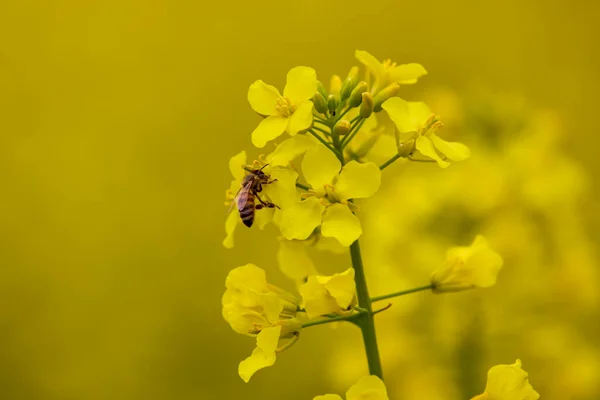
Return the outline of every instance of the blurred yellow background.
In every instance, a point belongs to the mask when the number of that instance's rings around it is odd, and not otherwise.
[[[320,393],[346,390],[328,380],[329,355],[340,334],[359,334],[320,327],[310,331],[270,369],[257,374],[248,385],[237,376],[237,363],[252,351],[253,341],[235,334],[221,318],[220,299],[228,270],[251,261],[267,269],[277,282],[275,230],[240,232],[234,251],[222,248],[226,209],[222,204],[229,182],[228,157],[251,146],[249,137],[258,120],[246,101],[247,86],[258,78],[282,88],[287,69],[298,64],[314,67],[323,81],[355,64],[354,49],[364,49],[381,58],[424,64],[430,74],[404,94],[411,99],[423,99],[439,86],[449,88],[458,96],[471,96],[473,86],[522,95],[532,107],[556,109],[562,121],[565,154],[586,169],[592,183],[579,208],[589,237],[600,237],[596,176],[599,171],[597,122],[600,58],[597,47],[600,34],[598,6],[588,3],[574,4],[566,1],[445,2],[349,1],[244,2],[144,1],[2,1],[0,5],[0,341],[0,397],[4,399],[309,399]],[[535,385],[537,371],[524,365]],[[357,364],[364,362],[361,348],[355,351]],[[502,347],[525,345],[504,341]],[[348,263],[344,256],[332,262]]]

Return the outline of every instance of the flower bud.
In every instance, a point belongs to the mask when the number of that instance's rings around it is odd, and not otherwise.
[[[334,95],[338,95],[340,92],[342,84],[342,82],[341,78],[337,75],[333,75],[330,82],[330,93]]]
[[[401,157],[407,157],[411,155],[413,153],[415,145],[415,141],[416,140],[412,139],[397,144],[397,148],[398,154]]]
[[[359,115],[363,118],[367,119],[366,118],[370,117],[373,112],[374,108],[374,101],[373,97],[370,92],[364,92],[361,94],[362,100],[359,112]]]
[[[350,70],[347,77],[353,79],[356,83],[358,80],[358,79],[360,71],[359,67],[355,66],[353,66]]]
[[[395,96],[399,90],[400,86],[396,81],[385,88],[375,95],[374,100],[374,111],[377,112],[381,111],[381,105],[387,100]]]
[[[328,96],[327,105],[329,111],[333,116],[339,104],[339,97],[335,95],[332,94]]]
[[[341,136],[345,135],[349,133],[351,129],[351,125],[350,122],[344,119],[340,119],[335,125],[333,129],[333,131],[334,135],[338,135]]]
[[[323,82],[317,81],[317,92],[321,94],[325,100],[327,98],[328,94],[325,88],[322,83]]]
[[[313,96],[312,100],[314,105],[314,107],[319,113],[324,114],[327,112],[327,103],[323,95],[319,92],[318,92]]]
[[[362,81],[358,83],[352,91],[349,98],[348,105],[352,108],[358,107],[361,104],[362,100],[362,93],[366,92],[368,89],[368,85],[366,82]]]
[[[340,91],[340,95],[341,101],[344,101],[350,97],[350,95],[357,84],[357,81],[352,78],[348,77],[343,83]]]

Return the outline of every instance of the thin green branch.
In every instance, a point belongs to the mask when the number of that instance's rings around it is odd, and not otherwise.
[[[307,191],[309,191],[311,188],[305,185],[298,183],[296,183],[295,186],[300,189]]]
[[[324,139],[318,134],[311,129],[309,129],[308,132],[312,135],[318,140],[325,146],[329,149],[335,153],[337,153],[337,150],[333,147],[331,143],[328,142]]]
[[[428,284],[428,285],[410,289],[393,293],[388,294],[386,295],[378,296],[371,298],[371,302],[375,302],[388,299],[397,297],[426,290],[431,290],[435,287],[434,286],[433,284]]]
[[[331,136],[331,133],[330,132],[323,129],[319,127],[315,126],[313,126],[312,129],[316,130],[326,135],[327,136]]]
[[[303,324],[302,323],[302,328],[305,328],[334,322],[345,321],[350,321],[355,319],[359,317],[361,315],[359,314],[351,314],[353,315],[343,316],[338,316],[326,319],[320,320],[310,321]]]
[[[381,170],[385,169],[387,167],[397,160],[398,159],[402,157],[398,154],[397,154],[382,164],[379,168]]]

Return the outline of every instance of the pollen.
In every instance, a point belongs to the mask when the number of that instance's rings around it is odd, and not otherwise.
[[[280,97],[277,101],[275,108],[277,112],[280,116],[286,117],[290,117],[294,112],[296,108],[292,103],[291,100],[286,97]]]

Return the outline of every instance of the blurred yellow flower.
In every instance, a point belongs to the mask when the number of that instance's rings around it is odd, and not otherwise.
[[[226,279],[226,291],[222,298],[222,314],[224,318],[237,333],[254,337],[268,327],[283,326],[282,337],[289,337],[300,330],[301,324],[295,317],[299,305],[299,301],[294,296],[267,282],[265,271],[251,263],[231,270]]]
[[[282,96],[276,88],[259,80],[255,81],[250,87],[248,93],[248,100],[252,108],[258,113],[266,117],[252,133],[252,141],[255,146],[261,148],[265,146],[268,141],[278,138],[285,130],[292,136],[301,131],[308,129],[313,124],[313,117],[312,112],[313,104],[310,100],[317,91],[317,81],[315,69],[300,66],[292,69],[288,72],[286,85]]]
[[[315,275],[309,276],[306,282],[298,288],[302,298],[302,305],[310,319],[321,315],[341,313],[348,310],[351,305],[356,303],[355,293],[354,270],[352,267],[341,273],[337,273],[331,276]]]
[[[389,400],[384,382],[376,376],[372,375],[362,378],[346,392],[346,400]],[[344,400],[341,396],[333,394],[327,394],[314,397],[314,400]]]
[[[362,232],[360,221],[352,212],[348,199],[366,198],[375,194],[379,188],[381,181],[381,170],[373,163],[367,163],[361,164],[355,161],[351,161],[343,167],[335,155],[329,150],[323,146],[315,146],[307,151],[302,162],[302,169],[304,177],[312,188],[311,193],[312,197],[299,202],[280,213],[281,217],[279,224],[283,236],[289,239],[296,239],[305,240],[321,224],[321,235],[328,237],[334,237],[344,246],[348,246],[360,236]]]
[[[298,286],[304,283],[310,275],[318,275],[314,265],[314,264],[306,251],[307,241],[291,240],[280,238],[280,244],[277,256],[277,260],[281,271],[290,279],[296,282]]]
[[[481,288],[490,287],[495,284],[497,275],[503,264],[502,258],[490,248],[487,241],[483,236],[478,235],[470,246],[453,247],[448,250],[446,260],[441,267],[432,274],[431,280],[433,291],[438,293],[460,291],[470,289],[477,287]]]
[[[375,81],[373,87],[373,92],[383,88],[392,83],[396,82],[402,84],[413,84],[417,82],[418,78],[428,73],[422,65],[415,63],[404,64],[398,65],[389,59],[382,62],[378,61],[375,57],[366,51],[356,50],[354,55],[361,63],[365,65],[368,69],[375,77]]]
[[[427,105],[422,102],[408,102],[400,98],[394,97],[384,102],[382,107],[389,115],[395,124],[400,134],[400,140],[406,141],[415,140],[415,148],[424,155],[436,161],[440,167],[445,168],[451,164],[446,159],[454,161],[462,161],[470,156],[470,151],[468,147],[461,143],[455,142],[448,142],[437,136],[435,132],[443,125],[431,112]],[[441,158],[439,153],[445,157]]]
[[[239,363],[238,370],[239,376],[247,383],[256,371],[271,366],[276,362],[276,353],[281,331],[281,326],[266,328],[259,333],[256,339],[257,341],[257,346],[249,357]]]
[[[480,395],[473,397],[472,400],[537,400],[540,396],[533,388],[528,380],[528,373],[523,370],[521,361],[517,359],[514,365],[498,365],[491,368],[488,373],[488,378],[485,391]]]

